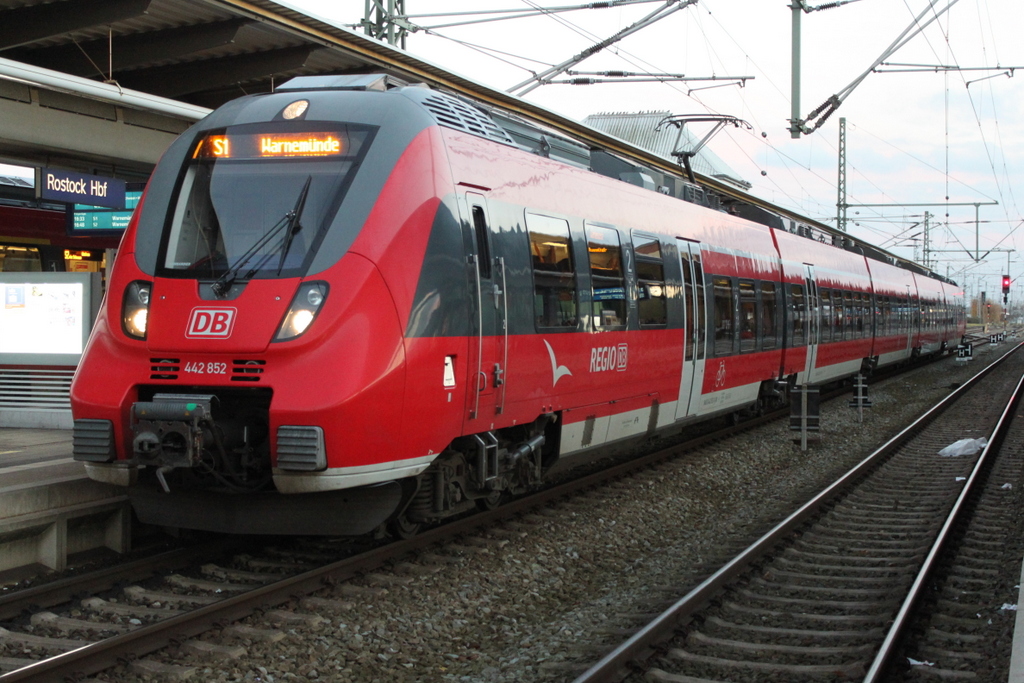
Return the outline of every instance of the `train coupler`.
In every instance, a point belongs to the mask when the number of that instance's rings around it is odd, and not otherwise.
[[[215,397],[211,395],[156,394],[152,401],[134,403],[132,410],[132,427],[134,432],[133,451],[138,464],[157,467],[157,478],[164,490],[169,491],[164,475],[176,468],[189,468],[197,466],[213,432],[213,422],[211,405]]]

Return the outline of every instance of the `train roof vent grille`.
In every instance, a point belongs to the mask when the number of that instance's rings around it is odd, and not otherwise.
[[[297,76],[276,87],[274,91],[317,90],[347,90],[384,92],[389,89],[406,85],[405,81],[389,75],[376,73],[372,74],[338,75],[321,75]]]
[[[278,428],[277,435],[277,467],[283,470],[306,471],[319,471],[326,469],[326,455],[323,428],[315,426],[293,426],[283,425]]]
[[[180,363],[180,359],[167,359],[151,358],[151,379],[158,380],[174,380],[178,378],[178,374],[181,370]]]
[[[433,115],[435,119],[440,125],[458,130],[506,144],[515,145],[514,141],[505,130],[496,124],[489,115],[473,106],[455,98],[437,93],[432,93],[421,100],[423,104]]]

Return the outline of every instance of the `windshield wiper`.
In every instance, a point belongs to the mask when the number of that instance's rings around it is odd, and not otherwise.
[[[222,297],[229,292],[234,283],[238,278],[239,271],[258,252],[262,249],[284,229],[288,228],[288,234],[282,239],[247,272],[243,279],[248,279],[265,265],[274,254],[283,246],[287,249],[290,245],[292,233],[297,231],[296,226],[299,226],[299,216],[304,207],[312,176],[308,176],[294,207],[278,220],[266,234],[258,240],[247,250],[210,286],[215,296]]]
[[[294,236],[303,228],[300,221],[311,182],[311,175],[309,175],[303,187],[295,207],[291,213],[289,219],[283,248],[281,254],[277,271],[278,277],[282,270]]]

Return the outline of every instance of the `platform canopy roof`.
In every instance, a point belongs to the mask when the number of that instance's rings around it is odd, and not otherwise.
[[[373,41],[272,2],[222,2],[201,0],[0,0],[0,57],[88,79],[115,82],[121,87],[211,108],[244,94],[269,91],[273,85],[296,75],[349,72],[367,68]],[[361,51],[339,48],[331,39],[366,43]]]
[[[61,165],[73,168],[92,166],[96,171],[147,173],[168,143],[208,109],[245,94],[266,92],[295,76],[385,72],[410,82],[423,82],[461,92],[482,92],[490,89],[358,33],[268,0],[0,0],[0,118],[13,123],[0,131],[0,162]],[[152,131],[137,141],[114,142],[126,136],[139,138],[139,130],[127,130],[123,124]],[[97,120],[108,120],[111,125],[101,126]]]

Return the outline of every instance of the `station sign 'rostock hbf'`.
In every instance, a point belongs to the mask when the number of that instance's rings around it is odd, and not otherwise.
[[[305,132],[292,134],[210,135],[203,138],[194,152],[194,158],[250,159],[255,158],[313,156],[318,157],[342,155],[345,150],[343,138],[336,133],[318,132]]]
[[[71,204],[82,204],[120,209],[125,208],[126,192],[126,182],[118,179],[77,173],[69,171],[40,168],[36,186],[40,199],[64,202]]]

